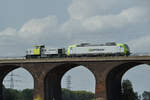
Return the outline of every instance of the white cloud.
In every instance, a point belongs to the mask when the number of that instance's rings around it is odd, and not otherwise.
[[[48,16],[48,17],[37,19],[33,19],[24,24],[22,27],[19,31],[21,37],[26,38],[30,38],[28,37],[34,38],[38,38],[40,36],[45,34],[45,32],[55,30],[57,26],[57,18],[54,16]]]
[[[9,27],[0,32],[0,35],[1,37],[6,36],[16,36],[17,34],[17,33],[16,29]]]
[[[133,40],[129,41],[129,44],[131,48],[134,53],[143,53],[141,52],[145,53],[148,53],[150,49],[149,42],[150,44],[150,35],[146,35],[148,36],[144,36]]]
[[[134,7],[132,8],[126,9],[119,15],[123,17],[123,16],[127,18],[130,23],[133,23],[131,22],[135,23],[140,22],[144,22],[150,20],[149,15],[150,17],[150,8],[144,7]]]
[[[105,0],[73,0],[71,5],[70,5],[68,9],[70,16],[70,20],[65,24],[66,29],[65,30],[69,29],[69,30],[73,29],[72,30],[76,29],[78,27],[80,27],[79,30],[84,30],[85,32],[89,31],[90,32],[96,32],[105,33],[106,30],[110,30],[111,29],[112,31],[117,29],[120,30],[121,30],[129,25],[131,25],[140,24],[150,20],[149,15],[150,17],[150,7],[146,5],[150,2],[146,0],[143,1],[139,0],[127,0],[123,1],[119,0],[111,0],[108,2]],[[66,27],[67,24],[68,27]]]
[[[68,9],[70,16],[72,19],[76,19],[81,20],[88,17],[95,16],[108,15],[119,14],[122,10],[134,7],[144,7],[149,5],[147,4],[150,4],[149,0],[123,0],[125,1],[121,0],[108,0],[110,1],[102,0],[72,0],[72,4],[70,5]]]
[[[49,37],[51,38],[50,40],[48,39],[46,40],[51,41],[54,37],[54,39],[58,36],[60,35],[56,34],[57,29],[59,26],[57,24],[57,18],[54,16],[49,16],[47,17],[36,19],[32,19],[25,23],[21,28],[17,30],[13,28],[7,28],[4,30],[0,32],[0,42],[1,50],[0,48],[1,53],[0,54],[1,56],[6,55],[4,56],[11,55],[24,55],[25,50],[27,47],[28,46],[32,46],[30,45],[41,43],[43,39],[46,43],[45,38]],[[4,53],[5,52],[7,53]]]
[[[141,8],[135,7],[137,8],[132,8],[126,9],[121,12],[117,15],[113,15],[101,16],[93,16],[84,20],[83,20],[82,24],[87,30],[98,31],[98,30],[100,31],[104,31],[105,29],[116,28],[120,29],[120,28],[124,27],[129,24],[136,24],[140,23],[139,24],[147,21],[150,20],[149,15],[150,15],[150,11],[145,8]]]

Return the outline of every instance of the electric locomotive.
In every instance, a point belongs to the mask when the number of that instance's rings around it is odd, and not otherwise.
[[[86,57],[91,56],[126,56],[130,55],[130,51],[128,45],[120,43],[110,42],[111,43],[101,44],[94,44],[84,43],[77,45],[72,45],[68,47],[67,52],[67,56],[74,56],[72,57],[79,56],[77,57],[88,56]]]

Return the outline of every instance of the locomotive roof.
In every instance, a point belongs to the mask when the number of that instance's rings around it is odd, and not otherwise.
[[[101,44],[94,44],[86,43],[82,43],[78,45],[77,46],[77,47],[90,46],[115,46],[117,44],[114,42],[107,42],[109,43]]]

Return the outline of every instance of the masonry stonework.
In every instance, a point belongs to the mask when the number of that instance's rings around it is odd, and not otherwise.
[[[62,100],[61,95],[61,80],[63,76],[66,72],[72,68],[82,65],[87,68],[92,72],[95,77],[96,83],[95,92],[95,96],[96,100],[122,100],[120,99],[121,89],[121,80],[124,73],[131,68],[137,65],[144,64],[150,64],[150,57],[108,57],[102,58],[96,57],[98,58],[72,58],[52,59],[24,59],[18,60],[20,59],[4,60],[0,60],[0,100],[3,100],[3,94],[2,83],[5,76],[11,71],[17,68],[22,67],[28,71],[30,72],[33,77],[34,81],[34,100]]]

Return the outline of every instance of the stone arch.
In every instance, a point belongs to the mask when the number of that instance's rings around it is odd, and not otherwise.
[[[35,82],[34,83],[36,76],[35,78],[35,74],[32,69],[27,67],[28,66],[23,66],[19,67],[24,69],[28,72],[29,72],[33,79],[34,84]]]
[[[140,62],[126,62],[128,63],[124,63],[115,67],[109,71],[108,75],[107,73],[106,82],[107,96],[107,100],[121,100],[121,95],[120,97],[121,91],[121,81],[124,74],[130,69],[138,65],[146,64],[149,65],[148,63]]]
[[[34,79],[33,75],[29,70],[22,66],[16,65],[1,65],[0,68],[0,100],[3,100],[3,83],[4,79],[7,75],[9,73],[14,70],[19,69],[17,68],[22,68],[26,71],[31,75],[33,79],[33,83],[34,83]]]
[[[95,95],[96,85],[96,78],[92,72],[86,67],[85,67],[82,65],[72,68],[66,72],[63,76],[61,80],[61,84],[62,88],[68,89],[72,91],[81,91],[79,90],[84,91],[90,91],[94,93]],[[71,84],[68,84],[69,83]]]
[[[55,100],[62,100],[61,95],[61,80],[64,74],[71,69],[76,67],[79,66],[83,66],[89,70],[90,71],[91,71],[94,76],[95,77],[94,73],[86,66],[83,64],[67,63],[66,64],[62,64],[57,66],[49,71],[45,78],[44,82],[45,88],[44,86],[45,92],[45,100],[53,100],[55,97]]]
[[[0,81],[3,81],[4,78],[8,73],[17,68],[19,68],[19,66],[13,65],[2,65],[4,66],[0,66]]]
[[[4,78],[8,73],[16,68],[18,68],[18,66],[10,65],[1,65],[0,68],[0,100],[3,100],[3,82]],[[11,66],[11,67],[10,68],[10,66]]]

